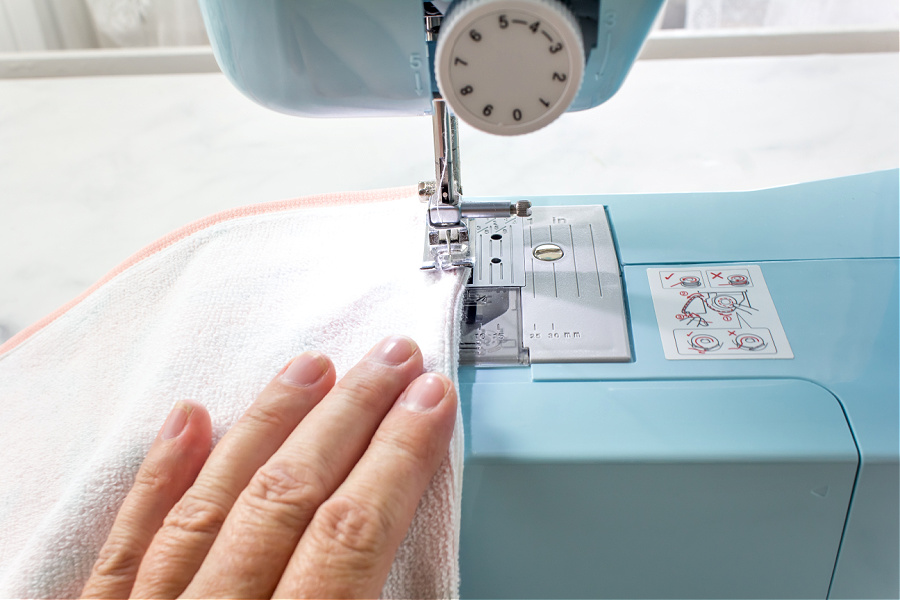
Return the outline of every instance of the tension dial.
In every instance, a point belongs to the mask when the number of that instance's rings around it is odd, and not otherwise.
[[[558,0],[464,0],[453,7],[441,26],[435,60],[436,77],[441,93],[455,114],[466,123],[489,133],[508,135],[527,133],[545,126],[568,109],[580,87],[584,70],[584,49],[579,25],[569,9]]]

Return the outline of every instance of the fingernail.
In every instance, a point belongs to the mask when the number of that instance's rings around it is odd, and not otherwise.
[[[374,359],[385,364],[396,366],[401,364],[408,360],[414,353],[416,349],[416,344],[409,338],[402,336],[392,336],[382,341],[376,348],[372,355]]]
[[[191,405],[183,402],[177,402],[173,409],[169,414],[162,429],[162,438],[166,440],[171,439],[178,436],[183,430],[188,421],[193,408]]]
[[[417,379],[407,392],[400,404],[409,410],[416,412],[425,412],[437,406],[446,394],[448,389],[446,379],[434,373],[429,373]]]
[[[295,358],[289,365],[281,376],[282,380],[289,384],[297,386],[308,386],[314,384],[322,378],[328,369],[328,363],[322,355],[314,352],[305,352]]]

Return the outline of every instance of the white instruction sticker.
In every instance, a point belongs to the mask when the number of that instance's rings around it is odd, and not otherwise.
[[[665,356],[668,360],[695,359],[791,359],[793,354],[761,272],[759,265],[723,266],[690,266],[647,269],[653,302]]]

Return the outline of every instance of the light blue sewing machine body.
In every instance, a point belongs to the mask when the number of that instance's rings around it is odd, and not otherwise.
[[[462,592],[464,597],[669,597],[826,598],[893,597],[898,585],[898,171],[890,171],[754,192],[541,198],[540,205],[605,204],[615,233],[629,313],[633,362],[597,364],[545,364],[499,369],[463,368],[460,375],[466,430],[462,547]],[[649,267],[688,268],[698,265],[757,265],[761,268],[795,357],[788,360],[666,360],[646,274]]]
[[[900,534],[898,408],[898,171],[890,171],[753,192],[528,198],[537,206],[606,206],[627,316],[626,353],[613,362],[543,363],[501,368],[462,367],[459,379],[466,439],[461,546],[461,590],[464,597],[664,597],[827,598],[896,597],[900,588],[898,541]],[[221,69],[240,90],[264,106],[302,116],[430,115],[434,105],[433,44],[425,39],[421,0],[199,0]],[[664,288],[668,272],[700,272],[711,287],[717,270],[760,274],[783,331],[778,357],[749,356],[763,346],[698,346],[692,357],[667,354],[679,343],[662,324],[655,294]],[[582,85],[569,111],[600,105],[619,89],[663,0],[602,0],[597,11],[596,39],[588,51]],[[686,308],[678,316],[688,330],[704,321]],[[743,358],[710,359],[731,350]]]
[[[261,105],[290,114],[319,117],[424,115],[432,113],[432,93],[437,91],[428,57],[432,58],[423,31],[422,0],[201,0],[205,23],[220,67],[236,87]],[[594,107],[610,98],[620,88],[664,0],[603,0],[596,46],[589,51],[584,82],[570,109],[579,110]]]

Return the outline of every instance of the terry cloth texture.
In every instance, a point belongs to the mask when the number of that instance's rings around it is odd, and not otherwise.
[[[464,272],[420,272],[425,213],[412,188],[380,192],[332,195],[255,206],[220,214],[177,231],[132,257],[77,300],[0,346],[0,438],[4,446],[0,468],[0,597],[73,597],[79,594],[141,462],[174,402],[191,397],[206,406],[212,418],[214,442],[219,440],[290,357],[313,348],[333,358],[339,378],[379,340],[391,334],[406,334],[419,343],[427,369],[445,374],[456,383],[458,319]],[[458,546],[463,450],[460,414],[450,450],[421,502],[409,532],[400,549],[383,592],[386,597],[458,597]]]

